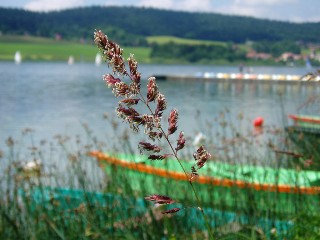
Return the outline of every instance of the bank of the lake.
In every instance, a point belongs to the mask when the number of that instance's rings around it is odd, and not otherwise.
[[[19,51],[23,62],[39,62],[43,61],[50,62],[66,62],[71,56],[75,62],[94,62],[96,54],[99,52],[97,48],[92,42],[84,41],[86,40],[76,42],[28,36],[0,36],[0,61],[14,61],[14,56],[17,51]],[[228,59],[219,59],[215,58],[208,60],[202,60],[192,63],[183,57],[179,58],[161,58],[152,56],[152,48],[148,46],[144,47],[124,47],[124,57],[125,59],[129,57],[132,52],[139,63],[158,64],[168,64],[205,65],[209,64],[214,65],[221,65],[237,66],[241,64],[249,66],[282,66],[286,65],[285,63],[272,60],[258,60],[250,59],[229,61]],[[294,63],[297,66],[304,66],[305,62],[301,60]],[[181,39],[175,41],[181,42]],[[198,44],[198,42],[194,43],[191,44]]]

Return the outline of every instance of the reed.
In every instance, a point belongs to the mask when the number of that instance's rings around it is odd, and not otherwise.
[[[178,208],[182,209],[173,216],[161,213],[163,209],[154,207],[142,197],[144,193],[152,194],[154,182],[143,175],[133,176],[133,172],[123,171],[114,167],[108,172],[86,153],[99,149],[105,152],[117,151],[121,153],[138,154],[138,150],[132,146],[135,136],[127,133],[128,129],[124,127],[109,113],[106,122],[113,127],[116,141],[105,142],[97,139],[88,126],[84,125],[85,137],[56,135],[54,139],[36,142],[32,131],[28,128],[18,140],[10,138],[6,139],[7,148],[1,151],[1,162],[6,164],[1,173],[0,239],[103,239],[107,238],[144,239],[174,238],[179,239],[206,239],[208,235],[201,213],[187,201],[176,201],[168,210]],[[210,186],[203,191],[195,184],[201,195],[204,191],[212,194],[211,198],[219,200],[202,207],[214,232],[215,237],[219,239],[316,239],[320,236],[318,227],[320,220],[317,215],[310,215],[311,203],[297,196],[296,203],[304,208],[290,214],[278,215],[272,212],[272,196],[263,203],[268,211],[261,211],[254,207],[261,202],[261,198],[248,198],[246,204],[240,204],[240,190],[232,187],[229,194],[216,187]],[[252,130],[234,132],[226,130],[223,138],[220,128],[218,139],[214,129],[210,129],[211,135],[207,133],[205,143],[214,150],[216,156],[234,159],[229,156],[236,155],[241,158],[247,158],[246,150],[251,151],[251,156],[255,154],[254,149],[236,141],[235,146],[221,153],[216,148],[229,142],[231,136],[239,138],[239,133],[251,146]],[[176,198],[180,195],[192,198],[192,193],[184,182],[170,181],[159,177],[155,186],[161,186],[161,193],[171,195],[175,189]],[[182,152],[183,158],[195,149],[191,143],[194,136],[185,136],[189,140]],[[217,117],[215,121],[224,122],[227,129],[232,129],[227,112]],[[33,161],[41,163],[41,167],[30,171],[25,167],[27,162]],[[144,191],[138,192],[132,187],[133,181],[137,176]],[[237,210],[228,207],[225,203],[230,196],[238,206]],[[271,131],[274,144],[282,138],[282,133]],[[280,161],[291,160],[287,154],[277,154]],[[244,169],[245,164],[238,164],[236,169]],[[269,144],[261,140],[260,144]],[[269,149],[271,155],[274,149]],[[171,167],[167,164],[164,168]]]

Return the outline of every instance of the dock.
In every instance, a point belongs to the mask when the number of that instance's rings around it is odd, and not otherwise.
[[[153,75],[157,80],[164,81],[229,81],[227,80],[234,81],[244,81],[279,82],[320,82],[320,75],[313,78],[308,78],[308,75],[304,76],[298,75],[271,74],[251,74],[229,73],[203,73],[205,74],[193,75]]]

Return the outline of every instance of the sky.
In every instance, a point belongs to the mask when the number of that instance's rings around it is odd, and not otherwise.
[[[45,11],[60,10],[68,8],[88,6],[126,6],[149,7],[164,9],[177,10],[196,12],[210,12],[226,14],[250,16],[259,18],[295,22],[320,22],[320,16],[319,12],[320,6],[320,0],[0,0],[0,7],[20,8],[33,11]]]

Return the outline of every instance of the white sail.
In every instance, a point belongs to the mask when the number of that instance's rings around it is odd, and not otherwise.
[[[17,64],[21,63],[22,58],[20,53],[18,50],[15,54],[14,59],[15,63]]]
[[[68,61],[69,66],[70,65],[74,64],[74,57],[73,56],[69,56]]]
[[[100,53],[97,53],[95,59],[95,63],[98,67],[101,63],[102,59],[102,57]]]

